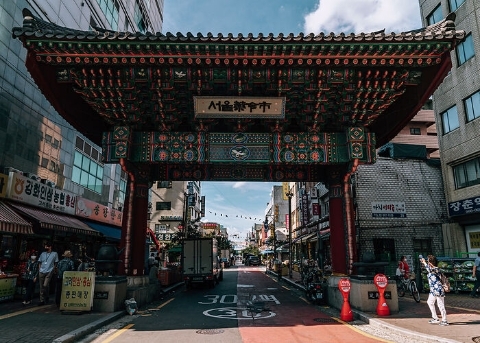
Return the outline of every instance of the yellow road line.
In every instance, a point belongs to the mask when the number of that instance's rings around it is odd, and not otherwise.
[[[171,298],[171,299],[162,304],[157,307],[157,309],[159,309],[163,307],[175,299],[176,298]]]
[[[0,320],[1,320],[13,317],[19,315],[23,314],[37,311],[41,309],[45,309],[45,306],[41,306],[43,307],[33,307],[17,311],[4,315],[0,316]],[[54,305],[50,305],[51,308]]]
[[[129,329],[135,325],[133,324],[129,324],[124,327],[120,329],[112,335],[105,340],[101,342],[103,343],[107,343],[110,342],[114,339],[122,334]]]
[[[340,323],[345,325],[352,330],[362,335],[379,341],[379,342],[390,343],[394,343],[394,342],[377,337],[369,334],[361,330],[354,327],[347,322],[343,321],[343,320],[333,317],[331,317],[331,318]]]

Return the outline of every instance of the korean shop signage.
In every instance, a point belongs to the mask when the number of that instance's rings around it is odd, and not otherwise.
[[[234,96],[230,97],[222,96],[213,97],[201,96],[194,96],[194,103],[195,117],[199,118],[278,118],[280,119],[285,117],[285,97],[262,97]]]
[[[407,218],[405,202],[382,201],[380,202],[371,202],[371,212],[373,218]]]
[[[0,197],[5,197],[7,192],[8,176],[8,175],[0,173]]]
[[[77,201],[76,210],[76,215],[82,217],[97,221],[106,223],[117,226],[121,226],[122,224],[123,212],[114,209],[108,206],[103,205],[90,200],[78,197]]]
[[[10,177],[7,192],[7,198],[38,207],[68,214],[74,215],[77,196],[75,194],[54,188],[48,185],[27,177],[15,172],[10,173]]]
[[[61,312],[65,310],[70,311],[91,311],[93,307],[93,303],[95,283],[95,272],[65,271],[63,277],[62,282],[63,282],[61,294],[60,308]]]
[[[469,214],[476,213],[480,213],[480,196],[476,197],[465,199],[449,203],[448,206],[449,216],[456,216]]]

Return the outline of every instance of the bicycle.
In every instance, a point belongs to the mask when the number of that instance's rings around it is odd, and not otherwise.
[[[413,297],[414,299],[418,304],[420,301],[420,293],[417,286],[416,282],[414,280],[415,276],[413,273],[406,280],[403,276],[399,276],[397,280],[397,292],[399,297],[403,297],[408,290]]]

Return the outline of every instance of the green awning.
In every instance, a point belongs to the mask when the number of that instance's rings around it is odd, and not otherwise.
[[[180,245],[178,246],[173,247],[167,251],[170,253],[181,253],[182,249],[182,248]]]

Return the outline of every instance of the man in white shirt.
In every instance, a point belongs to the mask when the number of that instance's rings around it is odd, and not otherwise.
[[[52,244],[48,241],[45,245],[45,251],[41,253],[39,260],[39,269],[40,291],[40,301],[38,305],[41,306],[48,302],[49,294],[49,288],[50,282],[55,271],[56,265],[59,261],[57,252],[52,251]]]

